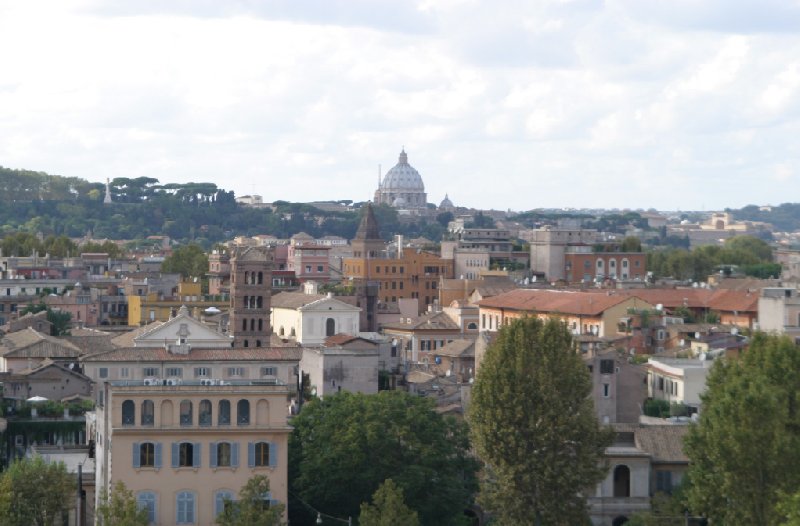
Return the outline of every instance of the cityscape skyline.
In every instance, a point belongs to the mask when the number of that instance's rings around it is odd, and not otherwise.
[[[165,182],[211,181],[240,195],[259,193],[265,201],[370,200],[376,190],[379,164],[383,175],[395,164],[402,147],[424,180],[429,202],[438,204],[447,194],[456,206],[499,209],[572,208],[711,210],[791,201],[784,196],[798,190],[798,150],[792,139],[800,128],[800,38],[793,31],[800,21],[800,7],[787,0],[748,5],[744,2],[672,2],[668,9],[655,2],[618,0],[601,5],[580,1],[486,3],[454,0],[442,2],[270,2],[254,5],[244,2],[114,2],[74,0],[34,4],[0,3],[0,45],[17,52],[3,56],[4,77],[0,84],[0,161],[5,166],[105,182],[106,178],[149,176]]]

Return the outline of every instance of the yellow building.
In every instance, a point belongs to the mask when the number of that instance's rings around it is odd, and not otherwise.
[[[200,282],[180,282],[178,289],[178,293],[175,297],[165,298],[156,293],[150,293],[145,296],[139,296],[133,295],[128,297],[128,325],[133,326],[145,325],[154,321],[167,321],[176,315],[181,306],[186,306],[191,313],[198,313],[210,307],[227,310],[230,306],[229,300],[211,300],[202,296]]]
[[[240,489],[255,475],[266,475],[270,482],[270,493],[265,500],[287,504],[288,437],[291,430],[287,421],[287,397],[290,391],[287,385],[260,380],[178,380],[144,379],[106,382],[98,402],[95,436],[97,494],[111,490],[115,482],[123,482],[133,493],[139,505],[148,510],[150,524],[161,525],[183,524],[212,525],[224,506],[225,499],[236,500]]]

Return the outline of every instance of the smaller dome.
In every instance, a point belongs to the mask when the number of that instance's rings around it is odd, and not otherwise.
[[[445,209],[450,208],[454,208],[454,206],[452,202],[449,198],[447,193],[445,197],[442,201],[439,206],[439,208]]]

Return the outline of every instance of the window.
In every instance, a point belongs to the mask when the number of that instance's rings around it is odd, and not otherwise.
[[[244,368],[242,367],[229,367],[228,369],[227,367],[227,372],[228,376],[235,376],[240,377],[244,376]]]
[[[144,426],[152,426],[154,423],[154,405],[153,401],[149,400],[143,400],[141,408],[141,424]]]
[[[614,360],[604,359],[600,363],[600,370],[601,374],[614,374]]]
[[[125,400],[122,404],[122,426],[131,426],[135,425],[135,403],[131,400]]]
[[[146,442],[141,443],[133,443],[133,468],[160,468],[162,452],[160,443]]]
[[[613,497],[630,497],[630,469],[625,465],[619,465],[615,467],[613,474]]]
[[[262,367],[261,370],[261,375],[264,376],[277,376],[277,368],[275,367]]]
[[[195,524],[195,496],[193,492],[185,491],[177,494],[176,499],[176,524]]]
[[[220,490],[215,493],[215,516],[223,513],[227,506],[231,505],[234,501],[234,495],[232,491],[226,490]]]
[[[311,269],[312,269],[311,265],[306,265],[305,267],[306,273],[311,273]]]
[[[212,423],[212,403],[208,400],[202,400],[199,405],[199,424],[203,426],[210,426]]]
[[[239,443],[221,442],[216,443],[211,443],[210,458],[211,467],[238,467],[239,449]]]
[[[189,426],[193,425],[192,402],[188,400],[183,400],[180,404],[180,425],[185,426]]]
[[[156,495],[152,492],[140,492],[137,496],[137,505],[139,509],[143,509],[147,511],[147,519],[149,524],[155,523],[156,519]]]
[[[230,401],[226,400],[220,400],[219,404],[218,425],[230,425],[230,412],[231,410],[230,405]]]
[[[122,367],[120,370],[120,377],[124,378],[128,378],[129,376],[129,368],[127,367]]]
[[[277,457],[277,446],[273,443],[262,442],[252,443],[248,443],[248,461],[249,467],[273,467],[276,465]]]
[[[332,318],[327,318],[326,323],[326,336],[333,336],[335,333],[335,320]]]
[[[603,395],[606,399],[607,398],[610,396],[610,384],[606,383],[604,383],[603,386]]]
[[[323,271],[323,265],[318,265],[317,267],[317,271],[318,273],[322,273]]]
[[[238,425],[249,425],[250,421],[250,405],[248,400],[242,399],[237,404],[237,421]]]
[[[158,368],[152,367],[146,367],[144,368],[143,369],[143,376],[146,377],[157,377],[159,376],[159,372]]]
[[[172,444],[172,468],[187,467],[200,467],[200,451],[201,447],[200,443],[184,442]]]
[[[170,367],[166,368],[166,373],[165,373],[167,377],[182,377],[182,368],[174,367]]]
[[[98,369],[98,372],[99,378],[107,378],[108,376],[108,368],[102,367]]]
[[[207,367],[196,367],[194,370],[194,374],[195,378],[203,378],[203,377],[207,378],[211,376],[211,368]]]
[[[668,471],[656,471],[656,491],[664,492],[665,493],[670,494],[673,488],[672,479],[672,472]]]

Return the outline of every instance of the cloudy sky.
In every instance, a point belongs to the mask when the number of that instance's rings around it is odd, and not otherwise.
[[[394,0],[70,0],[34,1],[0,0],[0,165],[102,181],[107,177],[154,177],[163,182],[211,181],[240,195],[257,192],[267,200],[371,199],[381,165],[384,172],[395,164],[402,145],[422,175],[430,201],[438,203],[447,192],[456,205],[519,210],[543,207],[603,207],[699,210],[800,200],[800,0],[675,0]]]

